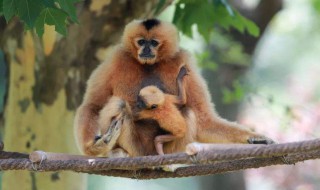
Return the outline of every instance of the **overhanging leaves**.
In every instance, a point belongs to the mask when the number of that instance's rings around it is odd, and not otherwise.
[[[17,9],[18,15],[22,21],[24,21],[27,26],[31,28],[35,27],[34,26],[34,24],[44,6],[43,5],[43,1],[41,0],[15,0],[16,7]]]
[[[56,2],[61,6],[59,7],[63,10],[68,14],[72,21],[78,23],[77,15],[76,13],[76,9],[74,5],[77,2],[79,2],[79,0],[56,0]]]
[[[244,96],[246,90],[244,86],[237,80],[235,81],[233,81],[232,88],[234,89],[230,90],[226,88],[224,88],[222,89],[223,97],[223,103],[227,104],[231,104],[232,103],[241,101]]]
[[[200,34],[204,37],[206,41],[209,41],[210,34],[213,29],[213,25],[217,25],[223,28],[228,29],[232,27],[243,33],[246,31],[250,34],[254,36],[259,36],[259,28],[251,21],[242,16],[241,14],[231,8],[231,6],[224,0],[216,0],[212,1],[202,0],[197,1],[189,0],[180,0],[176,5],[176,9],[173,21],[182,32],[189,37],[193,35],[191,29],[192,25],[197,25],[198,30]]]
[[[318,13],[320,14],[320,1],[318,0],[312,0],[312,3],[313,7],[317,12]]]
[[[16,0],[3,0],[3,13],[5,18],[7,22],[16,14],[17,14],[16,4]]]
[[[0,16],[2,16],[3,12],[3,0],[0,0]]]
[[[61,34],[66,35],[67,31],[66,30],[66,20],[68,15],[64,12],[61,10],[53,8],[45,8],[41,13],[36,23],[36,31],[39,36],[42,36],[44,32],[44,24],[50,25],[54,25],[55,27],[55,31],[59,32]]]
[[[0,0],[0,14],[3,9],[3,13],[7,22],[9,22],[14,16],[18,16],[23,23],[24,21],[25,29],[31,29],[35,28],[38,35],[42,35],[44,31],[44,24],[54,25],[57,32],[61,34],[66,35],[66,21],[69,16],[71,21],[78,23],[76,12],[75,3],[80,1],[78,0]]]

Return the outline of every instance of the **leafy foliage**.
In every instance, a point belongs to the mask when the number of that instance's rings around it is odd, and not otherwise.
[[[0,0],[0,16],[4,15],[3,14],[3,0]]]
[[[44,31],[44,24],[53,25],[55,25],[55,30],[61,34],[66,35],[67,31],[66,32],[65,20],[66,20],[68,15],[64,12],[58,9],[50,8],[45,8],[41,13],[38,20],[37,18],[37,21],[35,27],[38,35],[41,36],[43,35]]]
[[[229,64],[243,66],[245,67],[250,65],[251,61],[250,60],[250,56],[245,52],[242,44],[241,43],[234,40],[227,34],[225,34],[218,30],[216,30],[211,34],[211,38],[214,42],[215,43],[211,44],[211,49],[215,50],[211,52],[211,53],[215,60],[219,63],[225,64]]]
[[[243,84],[241,84],[238,80],[234,80],[232,85],[232,89],[223,88],[222,90],[223,96],[223,103],[228,104],[230,104],[234,102],[240,102],[243,98],[247,90]]]
[[[198,66],[204,69],[208,69],[214,71],[218,68],[218,64],[214,61],[212,60],[210,56],[210,52],[208,51],[204,51],[204,52],[196,54],[196,55]]]
[[[192,25],[196,25],[200,34],[204,37],[206,41],[209,41],[210,34],[213,29],[213,25],[218,25],[228,30],[231,26],[241,32],[245,32],[246,31],[250,34],[254,36],[259,36],[259,28],[251,21],[242,16],[228,4],[226,0],[181,0],[176,4],[176,8],[173,21],[182,32],[186,35],[190,37],[192,36],[192,31],[191,29]]]
[[[226,29],[232,27],[242,32],[246,31],[253,36],[259,36],[259,29],[253,22],[243,17],[228,4],[226,0],[180,0],[175,4],[176,8],[173,21],[182,32],[188,36],[192,36],[192,31],[191,29],[192,25],[196,25],[201,35],[208,41],[209,37],[214,25],[218,25]],[[69,19],[73,22],[78,23],[75,4],[81,0],[0,0],[0,14],[3,14],[8,23],[14,16],[18,16],[20,20],[24,22],[27,29],[31,29],[35,28],[39,36],[43,35],[45,24],[55,26],[55,30],[61,34],[66,35],[66,25]],[[158,14],[166,4],[166,0],[160,0],[154,12]]]
[[[312,4],[315,10],[320,14],[320,1],[318,0],[312,0]]]
[[[66,26],[69,17],[72,22],[78,23],[76,12],[75,4],[81,0],[0,0],[0,13],[3,13],[4,17],[8,23],[14,16],[18,16],[21,21],[23,21],[27,29],[31,29],[35,28],[39,36],[42,36],[44,31],[44,24],[55,26],[55,30],[61,34],[66,35],[67,33]]]

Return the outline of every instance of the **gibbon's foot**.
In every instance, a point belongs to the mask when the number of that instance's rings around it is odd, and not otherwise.
[[[120,130],[123,123],[123,118],[119,118],[121,119],[114,119],[111,123],[106,133],[101,137],[104,142],[104,143],[108,144],[113,139],[117,140],[120,134],[121,130]]]
[[[265,145],[271,144],[275,144],[276,142],[269,138],[264,136],[254,136],[256,137],[251,137],[247,140],[249,144],[267,144]]]
[[[191,143],[186,146],[186,154],[191,155],[189,156],[194,155],[203,150],[204,150],[204,148],[201,143],[193,142],[195,143]],[[192,157],[191,159],[193,159]]]

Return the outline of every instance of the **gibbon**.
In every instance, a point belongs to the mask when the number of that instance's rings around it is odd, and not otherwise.
[[[178,37],[178,33],[174,25],[154,19],[138,20],[133,21],[126,26],[123,34],[122,41],[115,49],[111,57],[97,67],[90,77],[87,83],[87,87],[83,102],[77,111],[74,124],[75,134],[80,149],[84,154],[91,155],[100,155],[102,150],[101,146],[106,148],[107,144],[103,145],[97,144],[96,136],[101,134],[98,123],[99,113],[101,109],[111,103],[111,97],[115,96],[126,102],[132,109],[136,105],[138,96],[141,89],[147,86],[154,85],[166,94],[177,95],[178,91],[176,80],[181,67],[185,66],[188,71],[188,77],[184,79],[185,85],[186,101],[185,108],[180,109],[187,123],[192,123],[189,117],[191,115],[195,117],[194,125],[188,124],[187,133],[195,137],[195,141],[203,143],[272,143],[273,141],[260,134],[255,133],[234,122],[227,121],[218,116],[211,101],[205,81],[197,71],[193,60],[187,51],[179,48]],[[126,127],[130,131],[131,139],[135,140],[130,144],[135,150],[136,154],[133,156],[142,155],[153,155],[157,154],[153,142],[154,138],[165,133],[154,120],[143,120],[131,121],[127,123],[134,126]],[[169,151],[164,145],[164,153],[180,151],[181,145],[176,143]],[[111,118],[116,118],[110,113],[102,117]],[[129,153],[132,150],[124,150]],[[118,107],[124,106],[119,103]],[[175,140],[173,143],[180,142]]]
[[[185,120],[177,106],[181,107],[185,105],[186,101],[186,97],[185,92],[183,85],[183,79],[186,74],[187,76],[187,71],[185,67],[182,67],[178,75],[177,80],[178,92],[178,96],[168,94],[164,94],[160,89],[155,86],[148,86],[141,89],[139,93],[138,103],[138,109],[136,114],[135,112],[135,118],[140,119],[152,119],[158,122],[160,128],[164,129],[169,134],[165,134],[156,136],[154,141],[155,143],[156,150],[159,155],[164,155],[163,148],[163,143],[172,141],[179,138],[183,138],[185,136],[187,128],[186,120]]]

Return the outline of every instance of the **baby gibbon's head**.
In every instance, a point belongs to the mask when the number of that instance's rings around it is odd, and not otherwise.
[[[146,20],[135,20],[129,23],[125,28],[124,33],[122,39],[122,43],[126,51],[130,52],[130,54],[142,64],[149,64],[151,65],[161,60],[164,60],[173,57],[179,50],[178,32],[176,28],[173,24],[155,19],[148,19]]]
[[[139,95],[140,100],[142,101],[142,105],[144,105],[140,107],[145,107],[145,109],[155,109],[160,106],[164,104],[165,98],[164,94],[160,89],[155,86],[147,86],[140,90]]]

